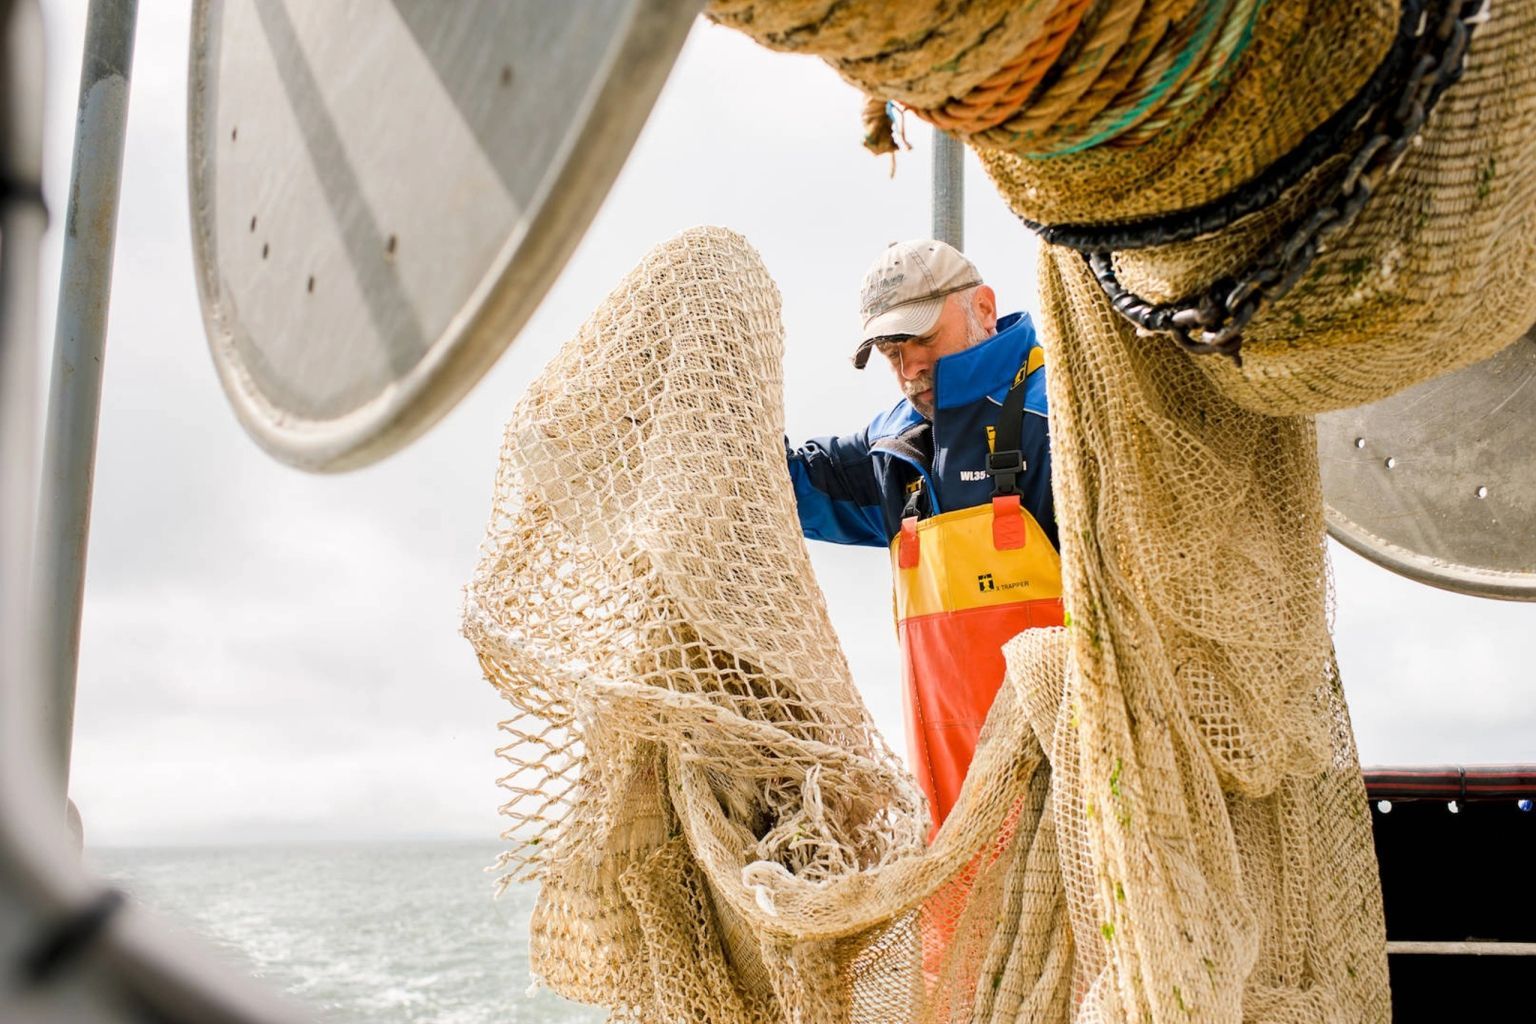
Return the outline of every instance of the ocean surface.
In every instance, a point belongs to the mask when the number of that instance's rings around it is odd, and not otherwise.
[[[477,1024],[598,1022],[606,1012],[567,1001],[542,988],[530,996],[527,928],[536,889],[517,886],[493,901],[493,875],[484,871],[498,853],[495,843],[388,842],[384,843],[226,848],[89,849],[87,862],[137,900],[205,938],[217,955],[311,1008],[314,1020],[332,1024]]]

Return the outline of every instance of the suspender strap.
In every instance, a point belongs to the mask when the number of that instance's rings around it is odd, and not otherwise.
[[[993,544],[995,549],[1000,550],[1018,549],[1027,546],[1027,531],[1021,507],[1021,497],[1017,494],[992,497],[993,513]]]
[[[907,495],[902,514],[903,519],[920,517],[923,513],[924,484],[923,479],[920,475]]]
[[[1036,355],[1038,348],[1032,346],[1027,352],[1003,403],[995,433],[993,447],[987,458],[987,472],[994,480],[993,497],[1019,494],[1018,477],[1028,468],[1022,456],[1022,427],[1027,379],[1044,363]]]
[[[920,558],[920,543],[917,531],[918,517],[910,516],[903,519],[898,537],[898,566],[903,569],[910,569],[918,566]]]
[[[932,424],[926,421],[894,437],[883,438],[872,444],[872,450],[891,452],[922,468],[915,482],[916,486],[908,492],[902,514],[903,518],[921,517],[931,514],[933,502],[927,492],[923,471],[931,471],[933,455]]]

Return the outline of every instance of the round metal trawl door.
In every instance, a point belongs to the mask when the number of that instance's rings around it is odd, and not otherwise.
[[[523,326],[579,241],[640,131],[703,0],[588,0],[571,4],[504,0],[197,0],[194,14],[189,81],[189,172],[195,256],[207,334],[222,382],[242,425],[275,457],[308,470],[337,470],[363,465],[401,447],[437,420],[474,384]]]
[[[1535,327],[1512,346],[1488,360],[1415,387],[1380,402],[1319,417],[1319,451],[1329,533],[1351,549],[1395,572],[1443,588],[1485,597],[1536,601],[1536,331]]]

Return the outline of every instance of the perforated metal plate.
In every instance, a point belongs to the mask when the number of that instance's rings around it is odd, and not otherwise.
[[[473,385],[523,326],[585,231],[642,126],[703,0],[585,0],[578,4],[514,0],[198,0],[194,15],[189,88],[189,171],[194,243],[206,328],[221,379],[242,425],[275,457],[308,470],[338,470],[365,464],[396,450],[431,425]]]
[[[1512,346],[1484,362],[1418,386],[1379,403],[1319,417],[1320,463],[1330,533],[1351,549],[1395,572],[1443,588],[1497,599],[1536,600],[1536,331],[1535,327]]]

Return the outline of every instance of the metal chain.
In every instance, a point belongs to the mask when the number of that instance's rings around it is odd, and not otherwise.
[[[1415,28],[1415,41],[1397,104],[1385,99],[1371,114],[1363,140],[1347,167],[1312,214],[1294,223],[1283,244],[1240,274],[1221,279],[1199,294],[1169,304],[1155,304],[1123,287],[1114,270],[1111,251],[1082,253],[1115,309],[1142,329],[1170,334],[1191,354],[1223,354],[1241,366],[1242,333],[1264,303],[1284,297],[1304,275],[1332,237],[1352,225],[1372,195],[1397,168],[1409,147],[1418,143],[1427,117],[1441,93],[1461,77],[1470,32],[1483,20],[1486,0],[1451,0],[1439,10],[1421,12]]]

